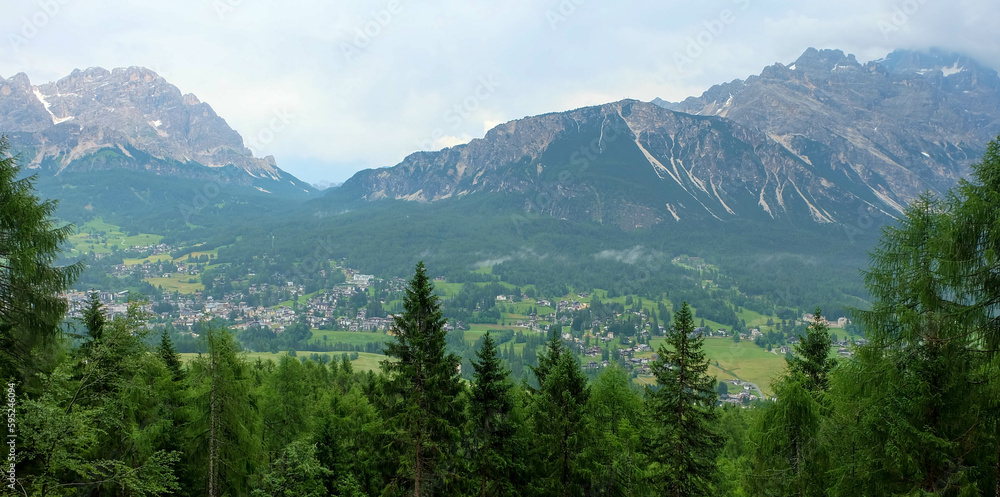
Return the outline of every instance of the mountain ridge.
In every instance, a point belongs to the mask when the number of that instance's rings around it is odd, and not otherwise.
[[[24,72],[0,80],[0,129],[9,137],[13,149],[21,153],[27,168],[46,175],[57,176],[70,172],[125,169],[213,182],[269,193],[297,196],[314,194],[314,188],[277,167],[274,157],[256,158],[244,144],[243,138],[207,104],[191,93],[184,93],[151,70],[140,67],[116,68],[109,71],[98,66],[82,70],[78,69],[57,81],[34,85]]]
[[[864,64],[838,50],[808,50],[792,65],[776,64],[765,68],[760,75],[712,87],[701,96],[673,104],[661,100],[648,103],[629,100],[524,118],[496,126],[480,139],[436,152],[416,152],[392,167],[360,171],[328,198],[368,201],[389,199],[428,202],[475,194],[507,194],[524,198],[524,211],[603,222],[610,216],[624,230],[688,220],[726,220],[747,217],[848,225],[861,216],[895,217],[917,196],[927,190],[941,193],[963,176],[1000,129],[1000,81],[995,72],[957,54],[894,52],[884,59]],[[608,130],[625,139],[605,150],[601,136]],[[614,182],[631,177],[635,195]]]

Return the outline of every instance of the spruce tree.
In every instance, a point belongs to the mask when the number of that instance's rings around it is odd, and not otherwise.
[[[632,496],[649,494],[650,480],[647,474],[648,460],[644,445],[644,438],[649,429],[647,413],[642,398],[632,385],[627,372],[619,364],[614,364],[603,369],[592,386],[587,409],[593,428],[591,432],[591,442],[587,444],[585,455],[590,482],[589,495],[617,495]]]
[[[537,357],[538,366],[532,366],[531,369],[536,379],[540,390],[548,374],[553,370],[560,359],[563,352],[563,347],[562,340],[558,332],[553,328],[550,332],[550,337],[546,344],[546,353]]]
[[[807,390],[814,392],[826,391],[829,373],[836,364],[836,360],[829,357],[832,344],[829,332],[829,328],[821,314],[821,310],[817,307],[813,323],[810,326],[805,337],[800,336],[800,344],[794,346],[795,355],[786,361],[789,373],[800,374],[804,377],[803,384]]]
[[[161,334],[160,344],[157,350],[158,354],[172,374],[174,381],[181,381],[184,377],[183,365],[180,356],[177,352],[167,330],[165,328]]]
[[[427,275],[424,264],[420,261],[406,291],[403,313],[395,317],[392,327],[396,339],[385,346],[385,354],[396,360],[382,361],[382,369],[389,377],[389,390],[398,402],[391,406],[389,424],[398,434],[396,441],[403,453],[397,474],[405,481],[415,497],[443,493],[442,489],[454,483],[457,474],[456,467],[461,421],[463,411],[459,397],[463,389],[458,369],[461,362],[457,356],[446,352],[446,335],[440,302]]]
[[[515,482],[521,471],[519,462],[522,448],[517,446],[514,401],[511,390],[512,386],[508,378],[510,372],[503,366],[491,335],[488,331],[484,336],[482,346],[476,353],[477,360],[472,365],[475,371],[470,406],[473,470],[479,481],[478,495],[485,496],[515,495]]]
[[[57,334],[57,328],[66,310],[66,301],[59,295],[66,290],[83,268],[82,263],[61,267],[54,264],[59,255],[59,248],[73,231],[72,225],[57,227],[52,219],[57,204],[52,200],[42,201],[34,194],[35,175],[20,179],[21,169],[16,157],[9,156],[9,145],[6,137],[0,137],[0,374],[4,377],[29,377],[43,365],[39,348],[51,345]]]
[[[650,392],[650,409],[658,427],[653,436],[653,457],[659,464],[656,477],[658,485],[665,494],[676,497],[711,495],[716,456],[723,440],[712,429],[717,416],[715,378],[707,374],[709,363],[703,350],[704,336],[694,336],[693,318],[689,306],[684,302],[676,314],[665,344],[658,348],[658,358],[651,366],[658,387]]]
[[[581,494],[584,481],[584,470],[581,459],[586,443],[587,425],[585,415],[589,392],[587,381],[575,356],[564,349],[556,333],[554,331],[548,347],[548,353],[539,358],[539,367],[535,369],[536,375],[542,380],[540,388],[534,397],[533,416],[537,440],[536,453],[540,473],[535,483],[542,494],[566,496]]]

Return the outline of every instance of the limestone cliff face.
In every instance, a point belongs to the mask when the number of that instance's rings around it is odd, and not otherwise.
[[[206,104],[191,94],[185,94],[152,71],[137,67],[108,70],[100,68],[73,71],[69,76],[52,83],[33,85],[23,73],[0,81],[0,131],[9,136],[14,150],[20,153],[28,166],[44,174],[54,174],[123,168],[153,172],[159,175],[206,179],[232,184],[267,188],[270,183],[285,188],[308,190],[307,186],[278,168],[273,157],[257,158],[244,145],[242,137]]]
[[[851,177],[895,203],[902,205],[924,191],[942,192],[956,183],[1000,130],[1000,80],[996,72],[958,54],[895,51],[884,59],[861,65],[851,56],[839,51],[810,49],[788,67],[778,64],[768,67],[758,76],[713,87],[701,96],[674,104],[658,102],[670,109],[701,115],[716,115],[763,131],[791,151],[820,168],[829,168],[836,174]]]
[[[474,194],[504,193],[523,200],[525,209],[566,218],[579,218],[614,223],[626,229],[676,222],[754,218],[849,224],[862,215],[893,216],[924,190],[942,192],[956,183],[1000,130],[1000,81],[996,73],[958,55],[895,52],[885,59],[862,65],[843,52],[809,50],[792,65],[771,65],[758,76],[713,87],[702,96],[679,103],[626,101],[510,121],[489,131],[484,138],[437,152],[416,152],[394,167],[359,172],[342,187],[345,193],[367,200],[394,199],[428,202]]]

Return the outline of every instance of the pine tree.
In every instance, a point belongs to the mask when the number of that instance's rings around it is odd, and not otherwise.
[[[972,180],[962,179],[955,193],[948,201],[956,206],[953,212],[954,219],[945,237],[948,241],[940,269],[943,281],[957,294],[967,298],[960,310],[963,321],[970,322],[990,361],[980,372],[993,391],[1000,391],[1000,315],[997,311],[1000,306],[1000,274],[996,269],[1000,264],[1000,227],[995,220],[1000,207],[1000,137],[989,144],[982,159],[972,166]],[[990,395],[994,402],[991,410],[996,438],[995,457],[997,461],[994,471],[995,494],[1000,496],[1000,400],[1000,396]]]
[[[165,328],[161,334],[161,340],[157,351],[164,363],[171,372],[174,380],[179,381],[185,377],[183,367],[180,355],[177,352],[167,330]]]
[[[554,331],[548,346],[548,352],[539,358],[539,366],[534,372],[541,380],[540,388],[534,398],[533,414],[535,431],[538,442],[536,448],[540,474],[535,483],[543,494],[566,496],[579,494],[582,490],[584,472],[581,463],[587,430],[585,410],[589,395],[589,388],[576,357],[564,350],[558,334]]]
[[[478,495],[483,496],[515,495],[514,484],[523,469],[519,463],[522,448],[517,446],[514,412],[515,407],[511,392],[512,386],[508,378],[510,373],[501,362],[491,335],[487,332],[484,336],[482,346],[476,353],[477,360],[472,364],[475,371],[470,403],[473,470],[480,480]]]
[[[644,435],[649,430],[647,415],[643,400],[631,384],[628,374],[620,365],[614,364],[602,370],[591,389],[587,411],[593,427],[591,443],[587,444],[585,456],[590,477],[590,495],[622,495],[626,496],[649,495],[649,479],[645,470],[648,466],[648,459],[644,449]]]
[[[263,423],[263,432],[264,448],[271,459],[280,455],[283,450],[309,428],[307,414],[309,399],[309,388],[305,376],[305,367],[302,362],[285,354],[280,359],[276,368],[267,375],[258,391],[259,404]]]
[[[540,390],[548,374],[553,370],[560,359],[563,352],[563,347],[562,340],[557,331],[553,328],[550,332],[550,337],[546,344],[546,353],[537,357],[538,366],[532,366],[531,369],[537,381]]]
[[[439,493],[454,481],[456,474],[455,468],[463,409],[459,398],[463,389],[458,370],[460,362],[457,356],[446,352],[446,336],[440,302],[427,275],[424,265],[420,262],[406,292],[403,314],[394,318],[395,341],[386,344],[385,353],[396,361],[382,361],[382,369],[390,378],[389,389],[399,402],[392,406],[390,426],[398,432],[397,444],[402,444],[403,457],[399,466],[399,476],[411,482],[414,497]]]
[[[86,328],[90,341],[96,341],[100,340],[102,334],[103,328],[106,323],[106,319],[103,312],[103,305],[100,301],[98,292],[94,291],[89,293],[87,304],[82,312],[83,322]]]
[[[829,373],[836,364],[836,360],[829,356],[832,344],[829,332],[829,328],[821,314],[821,310],[818,307],[815,311],[814,321],[810,326],[805,337],[800,337],[800,344],[794,346],[796,355],[786,361],[790,374],[801,374],[804,378],[803,386],[808,390],[814,392],[826,391]]]
[[[653,456],[659,464],[657,483],[667,495],[678,497],[711,495],[715,462],[722,440],[712,429],[717,416],[715,385],[716,379],[707,374],[709,363],[703,350],[704,336],[694,336],[693,317],[685,301],[674,318],[666,343],[658,348],[658,359],[651,366],[658,387],[650,393],[650,405],[653,419],[657,422],[658,430],[653,437]]]
[[[35,175],[20,179],[21,169],[16,158],[8,155],[9,145],[6,137],[0,137],[0,377],[29,377],[44,364],[39,348],[51,345],[57,334],[57,328],[66,310],[66,302],[60,296],[82,270],[82,263],[61,267],[53,265],[59,254],[59,247],[72,232],[72,226],[57,227],[51,218],[57,204],[53,201],[41,201],[34,193]]]

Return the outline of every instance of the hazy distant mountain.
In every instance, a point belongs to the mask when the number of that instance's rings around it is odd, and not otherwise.
[[[807,50],[793,66],[771,65],[761,75],[713,87],[702,96],[679,103],[625,101],[511,121],[489,131],[484,138],[437,152],[416,152],[394,167],[359,172],[331,195],[366,200],[393,199],[427,202],[482,193],[502,193],[522,199],[525,210],[546,213],[555,217],[611,223],[625,229],[717,219],[780,219],[824,224],[853,223],[862,214],[895,215],[918,194],[926,190],[941,191],[953,185],[1000,130],[1000,81],[996,73],[958,55],[895,52],[884,60],[862,65],[842,52]]]
[[[60,176],[72,173],[127,171],[153,174],[159,177],[188,179],[250,189],[260,192],[299,196],[313,192],[313,188],[278,168],[273,157],[257,158],[244,145],[243,138],[209,107],[192,94],[185,94],[152,71],[131,66],[110,71],[100,68],[77,70],[57,82],[33,85],[23,72],[8,79],[0,78],[0,132],[10,137],[13,150],[21,154],[28,167],[38,170],[42,176]]]

